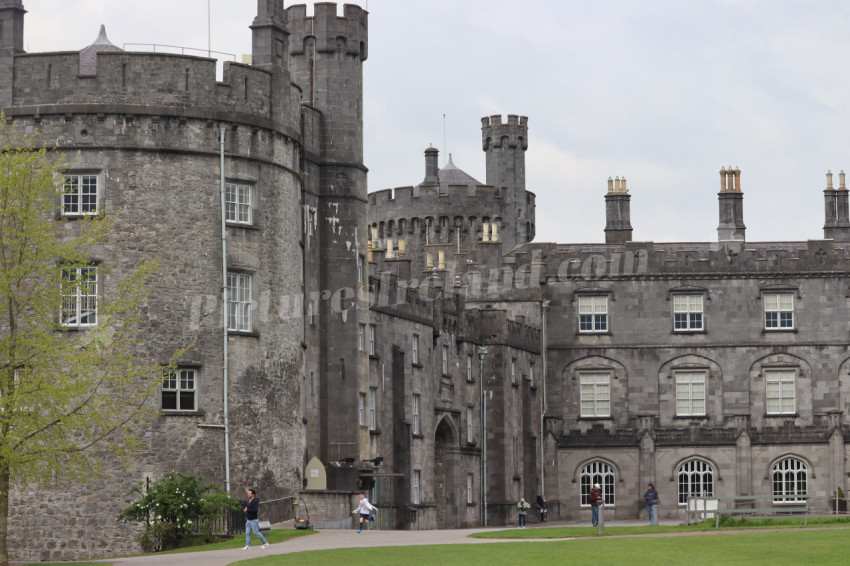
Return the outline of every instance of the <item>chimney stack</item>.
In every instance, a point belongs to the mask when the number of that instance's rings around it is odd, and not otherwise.
[[[842,170],[839,174],[839,189],[834,189],[831,172],[827,171],[827,186],[824,191],[825,203],[825,215],[824,238],[840,241],[850,241],[850,203],[848,203],[848,191],[845,180],[845,174]]]
[[[630,222],[630,196],[627,191],[625,177],[612,180],[609,176],[608,185],[608,192],[605,197],[606,205],[606,225],[605,230],[606,244],[621,244],[632,241],[632,228]]]
[[[746,228],[743,221],[743,194],[741,190],[741,169],[729,167],[720,169],[721,189],[718,195],[719,199],[719,216],[718,241],[745,241],[745,232]]]
[[[425,150],[425,178],[422,184],[425,185],[437,185],[439,182],[438,175],[439,169],[438,160],[439,150],[431,146]]]

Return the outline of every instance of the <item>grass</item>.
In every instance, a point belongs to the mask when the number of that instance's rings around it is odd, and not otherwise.
[[[477,533],[469,536],[474,538],[493,539],[553,539],[568,538],[676,533],[693,533],[715,531],[750,529],[803,528],[803,517],[775,518],[743,518],[737,519],[722,517],[719,529],[714,527],[715,523],[714,519],[690,525],[621,527],[606,527],[604,534],[598,534],[597,528],[589,526],[575,527],[550,527],[527,529],[512,529]],[[809,517],[807,527],[850,526],[850,517]]]
[[[208,551],[241,548],[245,546],[245,534],[239,534],[232,538],[208,544],[204,544],[201,539],[196,545],[185,546],[154,554],[170,554],[203,551]],[[266,537],[268,543],[272,544],[286,541],[296,537],[313,534],[317,531],[308,530],[284,529],[272,529]],[[252,537],[252,546],[258,546],[262,543],[259,538],[254,535]]]
[[[566,541],[496,543],[432,546],[388,547],[304,552],[286,555],[270,556],[237,562],[233,565],[258,566],[302,566],[306,564],[361,564],[402,566],[428,564],[475,566],[498,566],[524,563],[540,566],[569,564],[573,565],[618,566],[625,564],[639,564],[643,566],[685,564],[689,566],[742,565],[761,565],[796,566],[800,564],[815,564],[819,566],[845,564],[850,550],[850,539],[845,531],[823,530],[747,533],[721,532],[715,535],[624,538],[603,537]]]

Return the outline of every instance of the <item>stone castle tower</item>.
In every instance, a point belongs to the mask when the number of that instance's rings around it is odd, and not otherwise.
[[[42,543],[36,546],[23,537],[10,537],[12,556],[23,561],[69,560],[135,552],[138,547],[131,527],[115,524],[115,515],[124,505],[124,493],[143,480],[157,480],[170,470],[200,475],[240,494],[254,486],[265,500],[288,496],[301,487],[300,471],[306,454],[323,454],[318,445],[344,447],[344,456],[357,457],[357,436],[333,408],[340,399],[351,396],[361,369],[341,363],[356,346],[358,312],[332,307],[329,299],[304,303],[301,297],[340,291],[338,306],[351,300],[365,247],[366,172],[362,147],[362,62],[366,59],[367,13],[356,6],[346,6],[344,19],[336,16],[336,4],[317,4],[315,16],[307,18],[305,5],[284,10],[282,0],[260,0],[252,26],[252,65],[225,63],[223,81],[216,82],[216,61],[205,57],[125,51],[111,44],[104,33],[83,51],[24,53],[24,8],[21,0],[0,0],[0,108],[14,125],[37,134],[45,146],[58,146],[68,159],[68,176],[83,177],[95,196],[92,211],[118,216],[116,229],[98,262],[114,264],[117,279],[138,260],[160,256],[160,267],[150,300],[145,343],[164,362],[175,347],[195,340],[195,345],[179,362],[179,370],[192,379],[158,392],[159,418],[142,435],[148,446],[141,460],[128,470],[108,462],[109,486],[94,500],[87,486],[40,493],[61,520],[52,521],[12,502],[11,532],[29,532]],[[222,246],[222,200],[226,201],[226,256]],[[114,291],[106,280],[100,289],[105,297]],[[229,295],[225,313],[223,270]],[[226,319],[228,328],[225,349],[222,325]],[[64,214],[70,223],[82,215]],[[94,544],[109,539],[108,549]]]

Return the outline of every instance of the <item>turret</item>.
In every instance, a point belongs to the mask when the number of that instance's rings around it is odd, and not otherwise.
[[[833,176],[831,171],[827,171],[827,186],[824,191],[825,203],[825,215],[824,238],[842,241],[850,241],[850,203],[848,203],[848,190],[846,186],[845,174],[842,170],[839,174],[839,187],[837,191],[833,186]]]
[[[503,123],[501,114],[482,118],[482,135],[483,149],[486,154],[486,183],[493,186],[521,190],[525,190],[525,152],[528,146],[528,136],[527,117],[514,115],[508,115],[507,123]]]
[[[24,53],[23,45],[24,29],[24,14],[26,13],[21,0],[0,0],[0,107],[7,107],[13,105],[14,61],[14,55]]]
[[[741,171],[737,168],[733,169],[730,165],[729,169],[724,168],[720,169],[721,188],[718,194],[719,200],[719,216],[718,237],[719,241],[745,241],[745,232],[746,228],[743,221],[743,194],[741,190]]]
[[[627,191],[625,177],[613,179],[608,178],[608,191],[605,197],[606,205],[606,225],[605,230],[606,244],[620,244],[632,241],[632,228],[630,224],[630,196]]]

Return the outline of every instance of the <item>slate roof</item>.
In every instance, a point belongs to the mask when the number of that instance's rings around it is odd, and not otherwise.
[[[101,25],[99,34],[94,43],[85,48],[80,51],[79,60],[79,75],[90,76],[96,75],[97,67],[97,55],[101,52],[114,52],[123,50],[110,42],[106,35],[105,26]]]

